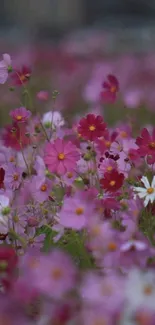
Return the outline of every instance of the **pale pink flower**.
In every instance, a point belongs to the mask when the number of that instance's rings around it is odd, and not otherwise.
[[[11,58],[9,54],[3,54],[3,60],[0,61],[0,84],[4,84],[7,80],[8,79],[9,67],[11,70]]]

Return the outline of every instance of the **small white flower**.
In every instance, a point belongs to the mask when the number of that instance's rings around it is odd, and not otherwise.
[[[56,111],[52,112],[48,112],[43,115],[42,122],[46,127],[50,127],[51,125],[51,124],[55,127],[60,127],[64,125],[64,123],[65,123],[63,118],[60,112]]]
[[[128,278],[126,285],[125,292],[125,296],[129,310],[134,312],[135,311],[139,308],[144,307],[149,308],[149,309],[154,311],[155,293],[155,275],[154,273],[150,271],[146,273],[144,273],[138,270],[139,269],[134,269],[129,273]]]
[[[150,184],[147,177],[143,176],[141,179],[141,181],[144,185],[146,187],[133,187],[134,192],[138,192],[136,194],[140,197],[138,198],[144,199],[145,197],[144,204],[145,208],[148,205],[149,201],[152,203],[155,201],[155,175],[153,178],[151,185]]]
[[[6,225],[5,224],[7,223],[7,219],[6,217],[10,211],[9,204],[9,199],[8,197],[4,195],[0,195],[0,224]]]

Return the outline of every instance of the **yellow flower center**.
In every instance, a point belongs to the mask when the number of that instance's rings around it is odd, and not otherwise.
[[[112,86],[110,89],[112,93],[115,93],[116,91],[116,86]]]
[[[14,160],[16,159],[12,156],[13,157],[10,157],[9,161],[12,162],[16,161]]]
[[[110,148],[111,142],[109,141],[105,141],[105,144],[107,148]]]
[[[112,186],[112,187],[117,183],[113,180],[111,181],[110,182],[110,186]]]
[[[107,321],[105,319],[101,318],[97,319],[93,322],[93,325],[107,325]]]
[[[14,174],[13,178],[15,182],[16,181],[17,181],[19,177],[19,175],[18,174]]]
[[[77,215],[82,215],[84,211],[85,210],[81,207],[78,207],[78,209],[77,207],[75,211]]]
[[[21,81],[25,81],[25,75],[21,75],[20,78]]]
[[[150,285],[146,285],[143,290],[144,294],[148,296],[152,294],[153,290],[152,286]]]
[[[154,141],[150,143],[149,146],[150,148],[154,149],[155,147],[155,141]]]
[[[65,157],[64,153],[59,153],[58,156],[59,161],[60,160],[64,160],[65,158]]]
[[[108,166],[107,169],[107,171],[112,171],[113,167],[112,169],[112,166]]]
[[[101,231],[100,227],[101,226],[97,225],[93,227],[91,231],[92,236],[96,236],[95,237],[99,235]]]
[[[47,185],[45,184],[43,184],[40,189],[41,189],[42,192],[45,192],[47,189]]]
[[[117,248],[117,246],[115,242],[110,242],[108,245],[108,250],[111,251],[115,251]]]
[[[69,179],[73,177],[73,175],[70,171],[69,173],[68,171],[67,176]]]
[[[96,127],[94,125],[90,125],[89,128],[90,131],[95,131]]]
[[[52,277],[53,278],[55,279],[53,280],[59,280],[61,278],[63,273],[61,269],[60,268],[57,268],[53,269],[51,273]]]
[[[120,134],[122,138],[126,138],[127,137],[127,133],[124,131],[123,130]]]
[[[19,115],[15,118],[19,121],[22,120],[22,116]]]
[[[8,265],[8,262],[4,260],[1,260],[0,265],[0,269],[1,271],[5,271]]]
[[[151,187],[147,189],[147,193],[150,194],[152,194],[154,192],[154,188]]]

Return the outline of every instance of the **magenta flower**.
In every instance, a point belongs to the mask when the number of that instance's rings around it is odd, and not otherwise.
[[[107,102],[114,103],[117,97],[117,94],[119,90],[119,83],[117,79],[114,75],[108,75],[107,78],[107,80],[103,82],[102,87],[103,85],[103,89],[100,95],[101,96],[101,100],[105,102]]]
[[[88,201],[83,199],[83,193],[76,193],[74,197],[70,198],[65,198],[64,203],[59,215],[60,219],[60,224],[65,227],[68,228],[70,228],[78,230],[82,229],[85,227],[86,227],[88,217],[93,213],[93,206],[89,203],[88,205]]]
[[[10,112],[10,116],[12,117],[13,121],[18,123],[21,122],[19,123],[23,123],[27,122],[27,121],[31,116],[31,112],[24,107],[19,107],[21,108],[18,108]]]
[[[55,173],[55,172],[59,175],[63,175],[76,169],[76,164],[80,157],[80,156],[78,152],[77,147],[70,142],[66,142],[62,139],[57,138],[53,143],[48,143],[45,148],[45,156],[44,160],[50,172]]]
[[[23,169],[20,168],[10,163],[9,165],[8,163],[8,167],[5,173],[5,186],[12,189],[13,190],[17,190],[19,187],[21,183],[22,179],[22,175]]]
[[[38,92],[37,95],[37,99],[39,99],[41,101],[47,101],[49,97],[49,95],[48,91],[42,90]]]
[[[38,290],[43,294],[47,294],[49,296],[54,297],[54,299],[59,299],[70,291],[74,288],[75,282],[76,271],[74,266],[69,256],[55,248],[50,254],[46,256],[42,256],[32,271],[33,275],[34,275],[33,282],[34,287]]]
[[[0,84],[4,84],[7,81],[8,77],[9,69],[13,69],[11,67],[11,59],[9,54],[3,54],[3,59],[4,60],[0,61]]]

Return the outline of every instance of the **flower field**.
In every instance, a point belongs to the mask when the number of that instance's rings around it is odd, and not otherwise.
[[[23,53],[18,51],[2,55],[0,63],[0,121],[1,125],[0,150],[0,325],[151,325],[155,325],[155,90],[155,58],[154,54],[109,56],[101,55],[98,47],[93,50],[91,44],[87,44],[88,50],[84,53],[68,53],[63,44],[56,48],[37,48],[29,53],[24,49]]]

